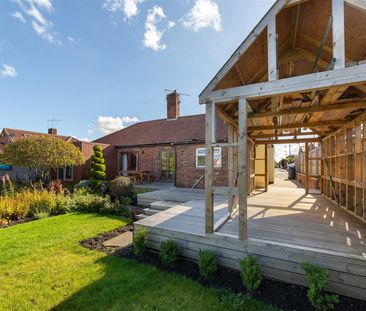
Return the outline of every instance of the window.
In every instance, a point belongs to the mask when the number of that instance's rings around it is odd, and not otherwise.
[[[205,148],[197,148],[196,151],[196,166],[197,168],[201,168],[205,167]],[[216,147],[218,148],[214,148],[214,152],[213,161],[214,167],[220,167],[222,166],[221,149],[220,147]]]
[[[69,181],[73,180],[73,167],[71,166],[67,166],[65,167],[60,167],[57,172],[57,179],[62,180]]]

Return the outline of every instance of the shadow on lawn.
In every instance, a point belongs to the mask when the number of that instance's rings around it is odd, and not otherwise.
[[[136,263],[131,260],[125,260],[112,256],[105,256],[94,263],[102,266],[104,275],[101,278],[76,292],[56,306],[51,310],[103,310],[108,309],[125,310],[127,306],[134,305],[134,301],[138,302],[142,295],[146,295],[151,297],[150,301],[154,302],[154,297],[158,297],[162,284],[158,283],[157,269],[147,269],[140,264]],[[148,310],[154,309],[154,305],[149,305]]]

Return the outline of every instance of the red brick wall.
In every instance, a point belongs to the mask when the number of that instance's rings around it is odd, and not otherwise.
[[[176,148],[176,158],[178,164],[176,168],[177,175],[176,182],[176,186],[179,187],[189,188],[193,186],[196,181],[203,175],[205,174],[205,168],[196,168],[196,148],[204,148],[204,144],[190,144],[188,145],[178,145]],[[227,148],[221,148],[222,156],[222,168],[215,168],[215,186],[227,186]],[[197,188],[204,188],[204,178],[197,186]]]
[[[119,164],[119,169],[121,169],[121,154],[125,152],[132,152],[138,155],[138,170],[151,171],[155,180],[160,180],[161,164],[161,151],[175,151],[176,177],[176,186],[179,187],[190,188],[205,172],[204,168],[196,168],[196,148],[204,147],[204,144],[184,144],[186,145],[168,146],[160,146],[128,148],[120,148],[118,152]],[[220,186],[227,186],[227,148],[222,148],[222,168],[215,168],[215,185]],[[198,186],[198,188],[204,188],[204,179]]]

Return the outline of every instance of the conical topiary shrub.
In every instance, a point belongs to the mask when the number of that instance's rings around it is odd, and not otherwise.
[[[100,183],[106,179],[106,175],[105,170],[106,172],[105,160],[103,154],[102,148],[100,146],[96,145],[93,149],[94,150],[94,154],[91,158],[92,161],[90,173],[90,185],[95,187],[99,185]]]

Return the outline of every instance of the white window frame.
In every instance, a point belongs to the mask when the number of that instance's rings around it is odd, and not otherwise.
[[[66,167],[61,167],[57,169],[57,179],[63,181],[73,181],[73,166],[64,166]],[[66,169],[67,167],[71,167],[71,178],[66,178]],[[60,176],[60,168],[64,169],[63,170],[63,176]]]
[[[200,156],[204,156],[205,158],[205,148],[196,148],[196,157],[195,159],[196,163],[196,168],[205,168],[205,165],[198,165],[198,157]],[[222,166],[222,154],[221,147],[215,147],[214,150],[214,157],[215,155],[215,150],[220,157],[220,165],[214,165],[215,168],[221,168]]]

